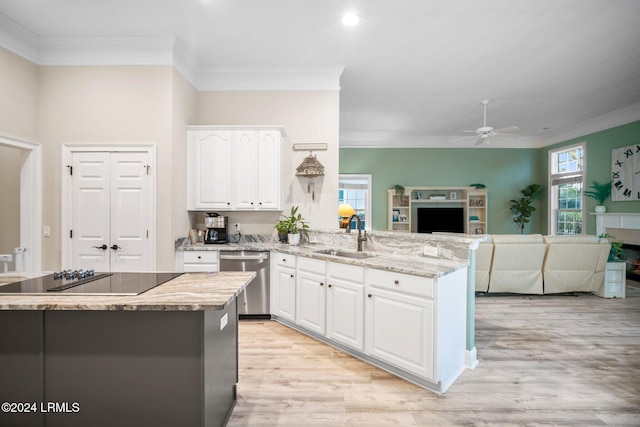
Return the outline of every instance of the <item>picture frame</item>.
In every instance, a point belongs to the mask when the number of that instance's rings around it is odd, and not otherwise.
[[[399,216],[400,214],[399,209],[393,209],[392,212],[392,222],[399,222]]]
[[[450,192],[450,199],[452,200],[456,200],[457,198],[457,193],[455,192]]]
[[[398,216],[399,222],[404,223],[408,222],[408,218],[406,214],[401,214]]]
[[[484,232],[483,228],[476,228],[475,230],[475,234],[484,234]]]

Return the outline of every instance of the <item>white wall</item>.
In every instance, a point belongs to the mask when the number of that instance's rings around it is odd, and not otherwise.
[[[0,48],[0,135],[42,143],[43,193],[42,202],[43,224],[51,226],[51,237],[42,238],[42,270],[55,270],[61,268],[61,221],[61,178],[64,167],[61,163],[61,148],[63,144],[158,144],[157,268],[170,270],[174,268],[174,239],[186,236],[191,223],[186,208],[186,125],[283,125],[286,133],[284,148],[284,213],[297,204],[311,226],[317,228],[335,227],[337,212],[339,104],[339,91],[286,91],[198,92],[172,66],[38,66]],[[295,177],[295,169],[309,152],[291,150],[293,143],[328,143],[329,150],[316,152],[318,158],[325,166],[325,177],[316,179],[314,201],[307,192],[308,180]],[[271,233],[281,213],[231,213],[231,222],[241,222],[244,233]],[[11,157],[0,152],[0,164],[16,164]],[[18,224],[9,219],[6,226],[18,230]],[[18,186],[11,185],[12,197],[18,197]]]
[[[0,49],[0,106],[0,136],[9,137],[17,139],[34,141],[37,135],[38,75],[38,67],[32,63],[4,49]],[[11,253],[14,247],[20,246],[20,173],[24,151],[16,148],[0,144],[0,253]]]
[[[200,92],[198,100],[198,113],[196,125],[283,125],[286,133],[284,144],[283,171],[283,196],[284,202],[283,213],[288,213],[292,205],[300,205],[300,211],[312,228],[335,228],[337,223],[339,147],[339,91],[239,91],[237,92]],[[315,201],[307,191],[308,179],[295,177],[296,168],[309,153],[305,151],[293,151],[292,147],[294,143],[328,143],[328,150],[315,152],[319,161],[325,166],[325,177],[315,179]],[[229,213],[230,223],[240,222],[244,234],[261,233],[272,233],[280,213]]]
[[[85,144],[89,143],[110,144],[129,144],[156,143],[158,148],[158,199],[157,220],[158,230],[157,249],[157,268],[170,270],[173,266],[172,206],[174,197],[171,191],[174,171],[173,166],[171,98],[173,68],[168,66],[98,66],[52,67],[46,66],[40,68],[40,80],[39,126],[38,141],[43,145],[43,225],[51,225],[51,237],[43,240],[43,270],[53,270],[61,268],[61,239],[67,236],[61,236],[61,178],[64,167],[61,163],[61,144]]]

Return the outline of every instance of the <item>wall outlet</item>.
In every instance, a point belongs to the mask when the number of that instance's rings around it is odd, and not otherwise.
[[[43,227],[43,237],[50,237],[51,235],[51,230],[50,226],[46,225],[44,226]]]
[[[424,246],[423,255],[427,256],[436,257],[437,257],[437,247],[428,246]]]

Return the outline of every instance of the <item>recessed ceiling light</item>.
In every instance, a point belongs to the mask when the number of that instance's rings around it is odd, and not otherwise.
[[[344,15],[342,19],[342,23],[346,26],[354,26],[358,24],[359,22],[359,17],[354,13],[348,13]]]

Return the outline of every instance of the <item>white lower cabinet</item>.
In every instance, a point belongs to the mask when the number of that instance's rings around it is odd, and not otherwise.
[[[365,329],[365,352],[370,355],[415,374],[432,379],[433,375],[433,301],[393,292],[380,290],[371,290],[367,295]]]
[[[183,251],[183,267],[182,271],[187,272],[215,272],[219,271],[218,251]]]
[[[296,317],[296,256],[277,252],[272,259],[273,280],[271,286],[271,301],[272,313],[277,316],[295,323]]]
[[[326,328],[326,262],[321,260],[299,257],[297,263],[298,268],[297,281],[297,302],[296,324],[309,330],[324,336]]]
[[[298,256],[277,253],[273,260],[272,305],[275,318],[330,343],[334,343],[374,364],[442,394],[465,369],[467,270],[463,269],[435,278],[398,273]]]
[[[327,267],[327,284],[326,337],[360,351],[364,351],[364,268],[360,267],[330,262]]]
[[[626,264],[623,260],[622,262],[607,262],[604,276],[604,280],[599,289],[594,293],[599,296],[606,298],[625,298],[626,284]]]

